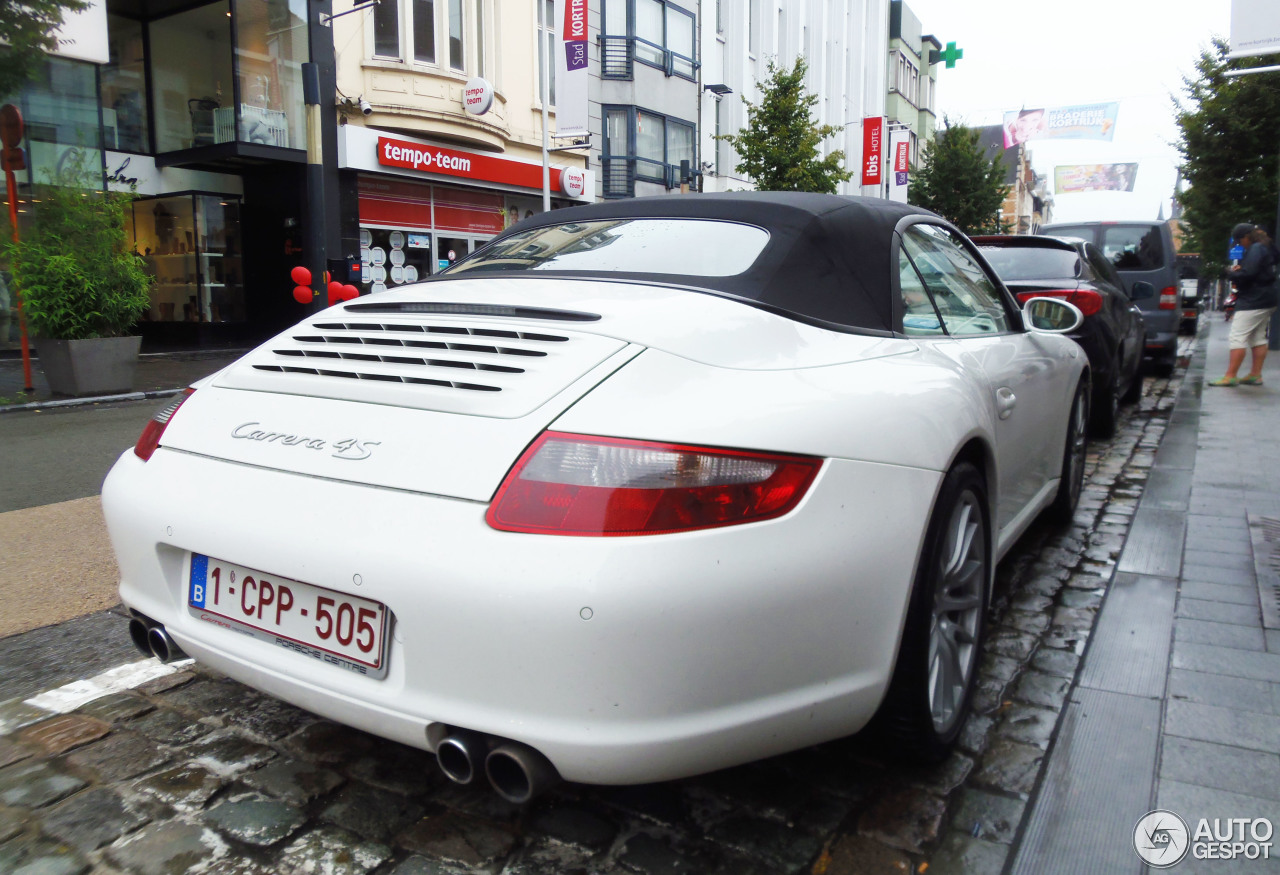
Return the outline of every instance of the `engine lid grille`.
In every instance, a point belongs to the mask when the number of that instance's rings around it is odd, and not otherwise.
[[[492,325],[478,319],[436,314],[396,314],[393,320],[335,321],[332,311],[313,322],[302,323],[258,348],[218,378],[219,386],[508,418],[525,415],[627,344],[612,338],[517,325]]]

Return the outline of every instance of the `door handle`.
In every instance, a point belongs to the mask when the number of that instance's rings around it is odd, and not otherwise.
[[[1016,397],[1012,390],[1007,387],[1002,387],[996,391],[996,406],[999,419],[1004,420],[1008,419],[1012,414],[1017,402]]]

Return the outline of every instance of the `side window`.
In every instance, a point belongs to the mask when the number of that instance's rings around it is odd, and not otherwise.
[[[917,224],[907,229],[904,235],[903,247],[932,297],[948,334],[959,336],[970,336],[1000,333],[1010,331],[1009,318],[997,288],[982,268],[948,230],[935,225]]]
[[[904,333],[908,336],[939,336],[945,334],[942,323],[922,280],[904,251],[899,249],[899,267],[900,291],[904,307]]]
[[[1111,262],[1093,245],[1087,245],[1085,249],[1090,264],[1096,274],[1115,288],[1123,296],[1127,297],[1124,284]]]

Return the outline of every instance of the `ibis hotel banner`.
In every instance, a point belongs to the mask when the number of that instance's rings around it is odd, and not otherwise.
[[[1133,191],[1138,163],[1116,164],[1071,165],[1055,167],[1055,192],[1059,194],[1104,191]]]
[[[1061,107],[1036,107],[1006,112],[1004,116],[1004,145],[1007,149],[1032,139],[1089,139],[1111,141],[1114,136],[1119,103],[1108,103]]]
[[[589,132],[588,103],[588,0],[555,0],[554,15],[559,37],[556,48],[555,100],[557,136],[585,135]]]

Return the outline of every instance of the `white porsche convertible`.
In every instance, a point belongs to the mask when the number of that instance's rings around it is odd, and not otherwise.
[[[822,195],[745,193],[632,199],[552,212],[524,221],[431,281],[337,305],[276,337],[167,405],[108,475],[102,497],[137,645],[166,660],[185,655],[308,710],[437,755],[446,775],[464,784],[485,775],[505,798],[523,802],[557,779],[600,784],[642,783],[702,773],[855,733],[874,719],[899,744],[926,760],[944,755],[967,719],[995,562],[1041,511],[1070,518],[1081,488],[1089,391],[1088,361],[1069,338],[1080,312],[1060,300],[1035,299],[1021,312],[972,244],[941,218],[902,203]]]

